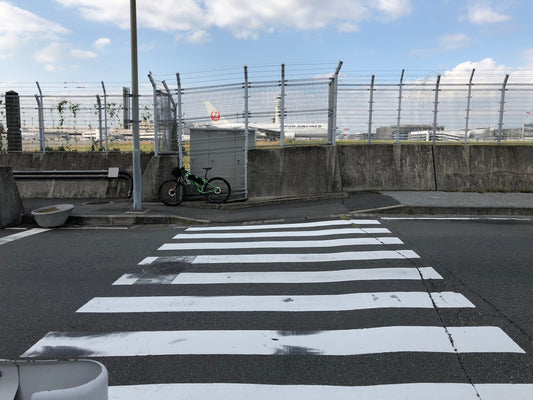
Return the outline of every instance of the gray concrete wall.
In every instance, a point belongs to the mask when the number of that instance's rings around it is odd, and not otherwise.
[[[16,225],[20,223],[24,210],[15,181],[13,177],[11,167],[7,166],[0,166],[0,228]]]
[[[435,190],[431,146],[417,145],[355,145],[337,146],[337,151],[341,172],[342,186],[344,191],[371,190]]]
[[[118,167],[121,171],[132,172],[132,155],[127,153],[111,153],[67,152],[48,152],[44,153],[0,153],[0,164],[8,165],[14,170],[24,171],[65,170],[104,170],[110,167]],[[17,179],[16,182],[21,198],[122,198],[127,196],[129,184],[125,179],[85,179],[81,180],[67,179],[38,179],[34,180],[24,179]],[[146,170],[152,156],[151,154],[141,154],[141,170]]]
[[[444,145],[382,144],[368,145],[353,145],[297,147],[288,147],[281,149],[254,149],[249,152],[249,197],[291,196],[296,195],[334,193],[341,191],[374,190],[416,190],[479,191],[486,192],[501,191],[518,192],[522,191],[529,192],[533,191],[533,146],[459,145]]]
[[[293,196],[297,195],[330,193],[342,191],[340,170],[336,153],[336,148],[332,146],[304,146],[300,147],[272,148],[264,149],[258,148],[249,150],[248,165],[248,181],[249,197]]]
[[[524,191],[529,192],[533,191],[533,146],[494,146],[481,145],[477,146],[435,146],[435,162],[437,174],[436,178],[438,190],[451,191],[490,191],[517,192]]]
[[[158,190],[161,183],[166,180],[175,178],[171,174],[172,169],[178,166],[179,162],[179,158],[178,155],[161,155],[157,156],[153,156],[150,160],[142,176],[142,201],[149,202],[159,201],[158,194]]]
[[[257,148],[249,150],[248,165],[248,180],[249,198],[301,196],[362,190],[420,190],[533,192],[533,146],[459,145],[438,145],[384,144],[371,145],[307,146],[276,148]],[[115,167],[131,172],[132,161],[131,154],[58,152],[54,153],[18,153],[0,154],[0,164],[9,165],[14,170],[75,170],[104,169]],[[82,181],[62,180],[29,181],[18,180],[17,185],[21,197],[64,198],[103,198],[126,197],[127,183],[121,180]],[[155,156],[143,153],[141,162],[143,171],[143,201],[158,201],[157,190],[163,180],[171,178],[170,171],[179,162],[176,155]]]

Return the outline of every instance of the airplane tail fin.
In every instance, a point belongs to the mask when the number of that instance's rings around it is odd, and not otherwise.
[[[226,125],[232,123],[229,121],[224,117],[222,115],[218,109],[209,101],[204,101],[204,104],[211,121],[210,121],[213,125],[217,126],[221,126]]]

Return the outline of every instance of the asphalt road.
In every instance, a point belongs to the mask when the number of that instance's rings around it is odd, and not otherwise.
[[[281,238],[277,229],[245,231],[245,238],[200,238],[172,239],[175,235],[185,233],[185,227],[167,226],[137,226],[126,229],[55,229],[0,244],[0,358],[15,359],[21,356],[48,358],[91,357],[103,362],[109,370],[111,386],[125,385],[187,383],[237,383],[283,385],[312,385],[359,386],[415,383],[502,384],[533,383],[533,313],[533,253],[533,220],[436,220],[375,218],[380,224],[364,226],[364,233],[301,237],[302,232],[327,230],[332,227],[283,229],[297,236]],[[384,268],[419,271],[432,267],[443,279],[378,279],[333,281],[231,284],[163,284],[162,274],[169,279],[189,273],[242,272],[265,272],[270,278],[277,272],[367,270],[373,273]],[[267,296],[281,296],[282,302],[299,304],[299,296],[323,296],[318,303],[322,306],[333,296],[366,293],[375,301],[391,292],[399,302],[407,292],[426,293],[450,292],[467,300],[473,306],[376,306],[365,303],[358,309],[307,310],[296,312],[254,310],[254,296],[261,296],[258,305],[267,304]],[[227,296],[249,296],[236,302],[251,307],[245,311],[175,311],[143,312],[139,309],[121,312],[77,311],[95,298],[150,297],[157,296],[187,296],[185,307],[192,307],[193,301],[215,297],[222,304]],[[419,332],[405,327],[448,327],[427,341],[430,348],[439,343],[441,333],[454,336],[454,327],[493,328],[520,351],[460,351],[461,339],[456,336],[451,350],[417,350]],[[157,354],[120,354],[119,346],[129,340],[128,333],[145,332],[193,332],[199,351],[191,343],[185,354],[173,354],[165,348]],[[404,243],[378,244],[392,259],[287,262],[291,254],[326,257],[347,252],[375,252],[378,247],[372,244],[326,245],[324,241],[384,237],[398,237]],[[241,256],[261,254],[262,262],[202,261],[159,259],[148,265],[146,257],[227,256],[237,253]],[[245,333],[235,346],[244,345],[251,331],[269,335],[266,342],[236,351],[215,349],[228,341],[227,332]],[[303,248],[228,248],[235,242],[263,242],[267,240],[280,242],[314,240],[316,244]],[[105,355],[91,353],[90,346],[76,346],[76,340],[98,340],[118,335],[118,344]],[[163,243],[200,244],[207,241],[222,243],[222,249],[158,251]],[[154,349],[167,339],[169,346],[188,338],[160,336],[149,348]],[[130,279],[141,279],[133,285],[111,285],[125,274]],[[51,342],[35,347],[50,331],[59,344]],[[416,348],[409,350],[394,349],[396,339]],[[388,234],[367,233],[374,226],[391,230]],[[0,241],[21,231],[0,230]],[[343,352],[359,341],[366,343],[348,355]],[[319,340],[321,334],[342,331],[342,335]],[[266,238],[253,238],[254,232],[274,233]],[[491,332],[478,331],[488,343]],[[200,341],[205,332],[218,335]],[[390,336],[388,328],[404,327]],[[357,336],[363,331],[372,333],[368,338]],[[337,341],[339,346],[332,351],[328,346]],[[277,261],[276,254],[283,254],[285,259]],[[533,396],[533,389],[528,386],[528,395]],[[65,337],[73,342],[61,342]]]

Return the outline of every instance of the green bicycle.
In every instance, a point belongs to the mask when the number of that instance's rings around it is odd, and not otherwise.
[[[208,171],[212,169],[211,167],[203,168],[205,171],[205,175],[203,178],[192,174],[183,167],[174,167],[171,173],[176,179],[164,181],[160,186],[158,192],[160,200],[166,205],[172,206],[176,206],[182,203],[185,197],[185,184],[189,184],[199,193],[206,196],[208,201],[214,203],[223,203],[227,201],[231,193],[231,188],[229,183],[223,178],[219,177],[215,177],[208,180],[207,175]]]

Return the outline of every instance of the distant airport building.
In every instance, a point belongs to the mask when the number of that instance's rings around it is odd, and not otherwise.
[[[433,131],[433,125],[418,125],[414,124],[412,125],[400,125],[399,130],[397,125],[376,128],[376,139],[389,140],[396,139],[399,133],[399,140],[409,140],[410,132]],[[444,131],[444,126],[437,126],[437,131]]]
[[[523,124],[522,131],[522,138],[524,139],[529,138],[533,138],[533,123],[528,123],[530,124],[525,123],[527,124]]]

